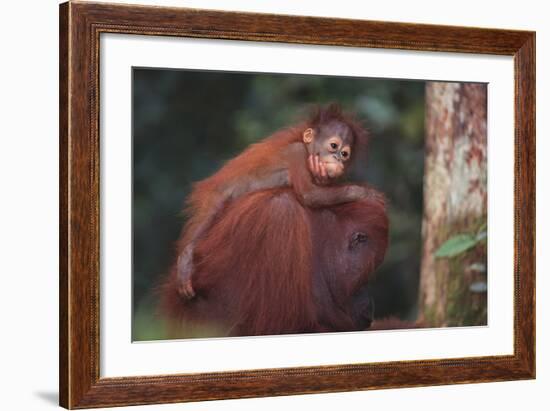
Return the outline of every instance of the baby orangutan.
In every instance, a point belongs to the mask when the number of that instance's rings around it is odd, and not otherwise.
[[[239,155],[228,162],[215,174],[199,182],[194,186],[188,202],[189,219],[184,229],[178,248],[181,252],[177,260],[178,288],[181,296],[188,299],[193,298],[195,294],[192,283],[194,247],[198,239],[208,231],[218,214],[228,203],[249,193],[279,187],[290,187],[303,205],[314,208],[331,206],[360,200],[369,196],[369,188],[359,185],[338,183],[346,174],[352,161],[357,158],[357,153],[366,147],[367,133],[359,124],[340,110],[339,106],[332,104],[325,108],[321,108],[304,124],[279,131],[258,143],[252,145]]]

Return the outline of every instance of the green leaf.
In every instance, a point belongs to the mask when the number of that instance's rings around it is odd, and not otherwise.
[[[477,241],[476,237],[468,234],[460,234],[450,238],[441,245],[434,255],[437,257],[453,257],[458,255],[462,253],[476,245]]]

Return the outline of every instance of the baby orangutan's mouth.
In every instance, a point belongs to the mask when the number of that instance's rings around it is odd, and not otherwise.
[[[327,173],[330,178],[334,178],[338,177],[342,175],[344,171],[344,168],[342,164],[338,162],[324,162],[325,167],[327,171]]]

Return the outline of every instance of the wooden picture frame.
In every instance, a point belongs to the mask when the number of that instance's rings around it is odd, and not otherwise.
[[[197,10],[192,9],[70,2],[60,5],[60,405],[67,408],[84,408],[329,392],[527,379],[535,378],[535,32],[412,24]],[[514,278],[514,355],[324,366],[168,375],[146,377],[100,378],[99,361],[99,246],[100,242],[99,199],[99,54],[101,33],[110,33],[240,40],[446,52],[477,53],[513,56],[515,77]]]

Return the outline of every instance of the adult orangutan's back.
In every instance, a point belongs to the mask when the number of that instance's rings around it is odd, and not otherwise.
[[[201,332],[219,335],[260,335],[361,329],[371,321],[363,321],[373,313],[357,312],[357,307],[364,306],[367,295],[357,297],[370,273],[381,263],[387,246],[388,223],[383,200],[375,193],[368,199],[329,208],[314,210],[303,207],[290,189],[273,189],[250,194],[229,205],[221,214],[205,237],[196,244],[195,298],[191,300],[182,299],[178,293],[175,266],[162,289],[162,313],[176,320],[182,327],[181,332],[195,336]]]

